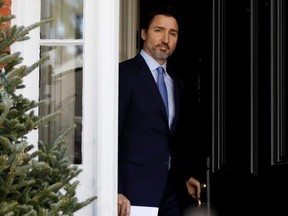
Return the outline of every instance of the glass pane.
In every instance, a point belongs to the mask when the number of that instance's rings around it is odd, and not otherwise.
[[[83,47],[81,46],[41,46],[41,56],[50,56],[50,60],[40,66],[40,100],[45,100],[45,105],[40,106],[39,111],[41,116],[57,111],[61,111],[62,115],[43,127],[40,128],[39,133],[40,140],[44,141],[46,143],[52,143],[59,133],[60,131],[74,123],[77,125],[74,132],[67,137],[67,155],[74,163],[78,164],[82,163],[81,152],[82,115],[82,89]]]
[[[83,39],[83,0],[41,0],[41,19],[51,17],[54,19],[54,22],[44,25],[40,27],[41,35],[41,39]]]

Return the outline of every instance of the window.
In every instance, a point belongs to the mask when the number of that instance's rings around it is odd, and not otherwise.
[[[41,19],[53,17],[54,21],[46,25],[41,26],[40,31],[41,46],[40,49],[40,56],[50,56],[49,61],[40,66],[40,86],[39,99],[45,101],[45,105],[39,108],[39,114],[43,116],[52,112],[61,111],[61,116],[43,127],[39,128],[39,138],[46,143],[51,143],[64,128],[76,123],[75,131],[67,138],[67,155],[73,163],[82,164],[82,83],[83,61],[83,0],[41,0]]]

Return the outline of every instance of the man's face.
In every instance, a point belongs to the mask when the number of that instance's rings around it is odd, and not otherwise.
[[[160,64],[163,64],[166,60],[175,50],[178,39],[178,26],[177,22],[175,18],[162,15],[155,16],[147,30],[141,29],[141,36],[144,41],[143,49]]]

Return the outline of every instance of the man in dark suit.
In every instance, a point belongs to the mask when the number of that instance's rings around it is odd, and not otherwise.
[[[130,215],[131,205],[157,207],[159,208],[158,215],[165,216],[177,216],[182,215],[179,194],[179,183],[182,181],[187,193],[196,198],[200,198],[201,188],[196,176],[192,177],[186,168],[188,164],[183,164],[181,156],[177,154],[177,150],[176,143],[173,142],[178,120],[180,114],[181,96],[184,89],[183,83],[176,77],[167,65],[167,59],[175,50],[178,39],[178,17],[175,10],[171,6],[155,7],[147,16],[143,23],[141,30],[141,37],[143,40],[143,49],[133,58],[120,63],[119,68],[119,117],[118,190],[118,209],[119,215]],[[164,70],[164,81],[166,85],[168,100],[167,111],[157,85],[157,80],[158,74],[157,69],[160,65]]]

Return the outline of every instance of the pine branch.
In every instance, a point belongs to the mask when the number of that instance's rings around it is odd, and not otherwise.
[[[42,117],[37,121],[35,122],[33,126],[34,128],[35,129],[36,129],[45,124],[56,118],[57,116],[61,115],[61,111],[57,111],[57,112],[52,113],[45,115],[47,116]]]
[[[9,65],[17,59],[18,62],[20,58],[22,61],[22,58],[20,57],[21,53],[20,52],[16,52],[12,54],[2,53],[0,57],[0,65]],[[5,68],[7,74],[10,70],[8,68]],[[12,65],[15,66],[15,64]],[[0,49],[1,51],[1,47]]]
[[[37,61],[29,67],[26,68],[26,71],[25,69],[22,75],[22,77],[24,77],[30,74],[33,70],[41,65],[46,61],[50,59],[50,56],[44,56],[42,57]]]
[[[34,29],[39,27],[40,26],[50,22],[54,22],[52,18],[47,18],[45,19],[44,19],[27,27],[22,26],[18,27],[17,25],[12,26],[8,31],[6,34],[5,28],[1,30],[0,49],[1,54],[2,52],[2,51],[11,46],[14,42],[18,42],[23,41],[30,39],[30,38],[28,35],[29,32]]]

